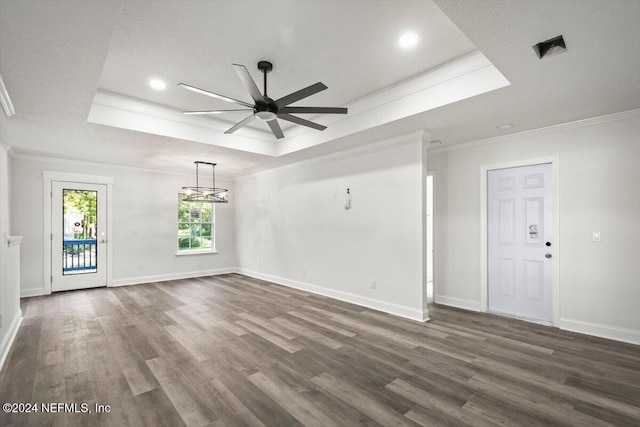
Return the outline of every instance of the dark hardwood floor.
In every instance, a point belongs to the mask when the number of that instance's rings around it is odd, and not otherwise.
[[[561,331],[552,328],[484,314],[471,313],[438,306],[431,307],[432,322],[422,324],[331,299],[233,274],[134,286],[69,292],[22,300],[24,320],[0,377],[0,402],[87,404],[92,413],[64,413],[0,414],[0,425],[218,426],[229,426],[440,425],[463,426],[573,425],[577,426],[640,425],[640,347]],[[110,405],[109,413],[95,413],[95,404]]]

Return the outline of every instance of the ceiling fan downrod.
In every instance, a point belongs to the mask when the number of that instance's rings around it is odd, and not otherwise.
[[[269,73],[273,68],[273,64],[268,61],[259,61],[258,64],[258,69],[263,72],[264,78],[264,96],[267,97],[267,73]]]

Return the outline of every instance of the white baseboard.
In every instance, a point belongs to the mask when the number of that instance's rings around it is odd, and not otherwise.
[[[376,310],[417,321],[424,322],[429,320],[429,313],[427,309],[422,310],[391,303],[355,294],[324,287],[280,277],[261,273],[241,268],[236,268],[236,273],[263,280],[289,287],[310,292]]]
[[[45,295],[44,290],[45,289],[41,287],[39,288],[38,288],[21,289],[20,293],[20,297],[23,298],[28,297],[32,297]]]
[[[0,344],[0,371],[1,371],[18,331],[23,319],[22,310],[18,309],[8,329],[6,334],[2,340]]]
[[[187,272],[168,274],[137,277],[121,279],[115,279],[110,282],[108,286],[113,287],[132,285],[165,281],[184,279],[207,276],[226,274],[234,273],[238,269],[231,267],[227,268],[224,268]]]
[[[285,286],[310,292],[417,321],[425,322],[429,320],[429,314],[428,309],[421,310],[333,289],[240,268],[231,268],[226,268],[160,275],[147,276],[113,280],[109,286],[122,286],[225,274],[236,273],[268,281]],[[561,319],[556,326],[564,330],[640,345],[640,331],[587,322],[568,319]],[[441,295],[435,295],[435,303],[477,312],[481,312],[481,303],[476,301]],[[0,370],[4,362],[22,320],[22,312],[18,311],[7,334],[0,345]],[[21,289],[21,298],[44,295],[43,288]]]
[[[560,329],[603,338],[640,345],[640,331],[581,321],[566,319],[560,319],[556,326]],[[435,297],[435,303],[472,311],[481,312],[480,302],[452,297],[437,295]],[[530,321],[529,319],[519,319]],[[547,324],[545,321],[541,323]]]
[[[482,311],[481,310],[481,302],[477,301],[452,297],[441,295],[434,295],[434,301],[435,303],[478,312]]]
[[[625,342],[633,344],[640,345],[640,331],[631,329],[621,328],[581,321],[566,319],[560,319],[557,326],[561,329],[613,340]]]
[[[148,283],[182,279],[233,273],[237,270],[233,267],[196,271],[159,275],[145,276],[112,280],[108,285],[108,287],[115,287]],[[38,288],[21,289],[21,298],[31,297],[45,295],[44,289],[42,287]]]

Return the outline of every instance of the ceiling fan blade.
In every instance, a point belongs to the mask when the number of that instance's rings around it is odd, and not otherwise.
[[[244,126],[255,119],[255,117],[252,113],[251,115],[247,117],[223,133],[228,134],[230,134],[234,132],[240,128]]]
[[[319,130],[323,130],[327,127],[301,118],[284,113],[279,113],[277,118],[301,125]]]
[[[290,107],[285,107],[278,111],[285,113],[312,114],[316,113],[323,114],[347,114],[348,110],[347,108],[329,107],[306,107],[302,106],[298,107],[294,106],[288,106]]]
[[[267,103],[245,66],[238,64],[232,64],[238,76],[246,88],[249,92],[251,96],[256,103]]]
[[[251,104],[238,100],[232,98],[217,94],[212,92],[189,85],[183,83],[179,83],[178,86],[179,86],[192,91],[198,93],[218,99],[225,101],[230,102],[244,106],[250,108],[255,107]]]
[[[199,115],[216,114],[220,114],[229,112],[246,111],[252,111],[252,109],[239,109],[223,110],[219,110],[197,111],[184,111],[181,113],[188,115]]]
[[[273,133],[276,137],[277,139],[281,139],[285,137],[276,119],[267,122]]]
[[[307,97],[308,97],[323,90],[327,89],[327,86],[320,82],[317,83],[283,97],[275,101],[278,108],[281,108]]]

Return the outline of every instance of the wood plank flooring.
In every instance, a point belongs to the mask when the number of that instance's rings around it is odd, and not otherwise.
[[[422,324],[319,296],[235,274],[132,286],[67,292],[23,300],[24,321],[0,377],[0,402],[45,403],[87,403],[92,411],[96,403],[110,406],[110,413],[51,413],[13,414],[0,413],[0,426],[69,426],[345,426],[349,425],[388,426],[491,426],[572,425],[577,426],[640,425],[640,347],[571,333],[520,321],[437,306],[431,307],[432,322]]]

